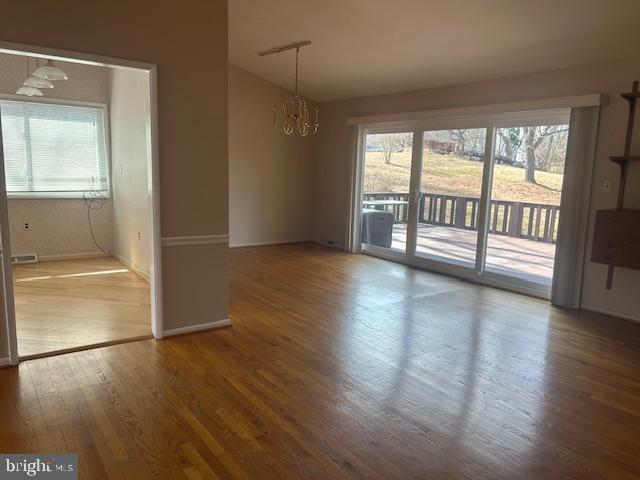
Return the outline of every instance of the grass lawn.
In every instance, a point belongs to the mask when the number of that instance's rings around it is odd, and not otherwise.
[[[473,197],[480,197],[483,168],[482,162],[472,161],[453,155],[442,155],[425,152],[421,186],[423,192],[446,194]],[[559,205],[561,193],[563,174],[536,171],[535,175],[537,184],[528,184],[524,182],[524,169],[503,165],[495,165],[494,172],[492,199]],[[410,150],[405,152],[394,153],[390,164],[385,164],[382,152],[367,152],[365,158],[364,193],[381,192],[409,192],[411,154]]]

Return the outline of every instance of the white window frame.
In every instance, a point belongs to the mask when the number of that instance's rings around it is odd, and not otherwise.
[[[12,94],[0,94],[0,100],[4,100],[28,103],[38,103],[51,105],[72,106],[99,108],[102,112],[103,122],[106,170],[107,174],[107,190],[99,190],[107,198],[111,198],[111,166],[110,119],[108,105],[104,103],[89,102],[39,97],[28,97]],[[7,199],[79,199],[83,198],[84,192],[78,191],[60,191],[58,192],[7,192]]]

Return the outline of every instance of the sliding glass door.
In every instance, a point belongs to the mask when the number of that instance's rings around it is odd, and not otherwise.
[[[403,253],[407,251],[407,234],[412,158],[412,150],[413,132],[388,132],[386,133],[375,133],[366,135],[364,141],[364,153],[361,213],[362,217],[361,236],[361,243],[373,249],[380,249]]]
[[[478,217],[483,175],[483,164],[485,153],[486,129],[472,129],[436,130],[425,131],[423,138],[422,166],[420,170],[419,195],[416,241],[416,256],[469,267],[475,266],[478,241]]]
[[[553,274],[556,241],[560,216],[560,201],[568,133],[568,111],[556,111],[482,118],[434,121],[410,125],[403,130],[372,129],[364,132],[361,157],[362,191],[360,209],[361,246],[364,251],[423,267],[486,283],[526,290],[531,293],[548,294]]]
[[[549,286],[552,280],[555,256],[555,247],[560,217],[560,204],[569,125],[563,123],[557,124],[516,125],[496,129],[496,150],[493,160],[488,234],[485,264],[485,271]]]

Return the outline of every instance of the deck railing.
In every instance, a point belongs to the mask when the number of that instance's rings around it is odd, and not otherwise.
[[[492,200],[489,218],[489,233],[550,243],[556,243],[560,208],[556,205]],[[445,226],[470,230],[477,230],[478,226],[479,198],[447,195],[443,194],[421,193],[418,209],[418,223]],[[381,205],[376,205],[375,208],[392,212],[394,216],[394,222],[398,224],[406,224],[408,220],[408,207],[409,193],[376,192],[364,194],[364,201],[375,200],[381,201],[390,200],[406,201],[407,204]]]

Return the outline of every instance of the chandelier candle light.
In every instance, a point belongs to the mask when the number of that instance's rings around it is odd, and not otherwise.
[[[299,52],[300,48],[311,44],[310,40],[296,43],[274,48],[263,52],[259,52],[259,57],[296,49],[295,77],[295,88],[294,93],[287,98],[282,104],[273,108],[273,125],[277,127],[281,126],[285,134],[290,135],[295,131],[301,136],[311,136],[316,134],[318,130],[318,107],[315,105],[315,115],[312,123],[310,114],[306,99],[298,92],[298,74]]]

